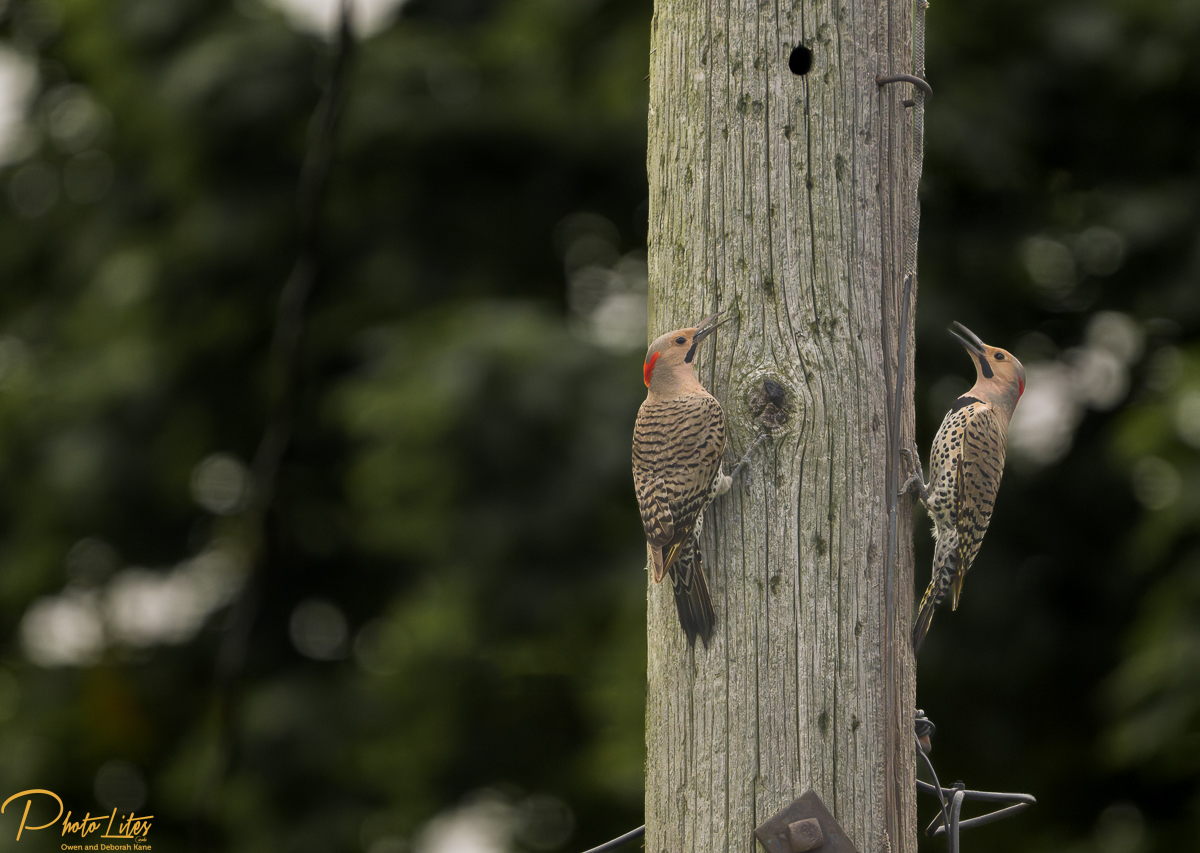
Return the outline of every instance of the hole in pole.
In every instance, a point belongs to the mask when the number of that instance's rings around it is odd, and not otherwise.
[[[812,66],[812,51],[801,43],[797,45],[790,55],[788,65],[793,74],[800,76],[808,73]]]

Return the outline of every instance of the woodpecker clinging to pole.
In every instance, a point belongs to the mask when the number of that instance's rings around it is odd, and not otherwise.
[[[695,377],[693,362],[700,343],[718,327],[715,314],[694,327],[668,332],[651,343],[644,364],[644,380],[649,392],[636,417],[632,455],[635,490],[651,554],[651,570],[655,584],[670,576],[681,626],[692,646],[699,635],[707,646],[715,624],[715,615],[704,572],[699,544],[705,507],[717,496],[726,492],[745,459],[728,475],[723,474],[721,461],[726,442],[725,420],[720,405]]]
[[[964,578],[979,549],[988,526],[1003,471],[1008,424],[1025,387],[1026,373],[1020,362],[1007,351],[984,344],[977,335],[956,321],[950,331],[972,355],[978,379],[973,387],[955,401],[938,430],[931,449],[929,485],[922,480],[919,458],[911,451],[904,451],[916,469],[901,492],[916,491],[934,523],[935,547],[931,581],[922,598],[913,631],[913,652],[919,651],[937,606],[952,589],[952,610],[957,608]]]

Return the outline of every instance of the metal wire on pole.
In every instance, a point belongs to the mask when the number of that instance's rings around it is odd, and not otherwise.
[[[1030,794],[992,792],[968,790],[962,781],[949,788],[942,787],[928,755],[928,739],[934,727],[922,711],[918,711],[916,721],[917,754],[923,760],[933,779],[933,785],[917,779],[916,785],[919,792],[937,796],[940,804],[940,812],[926,829],[926,835],[932,837],[946,835],[949,853],[960,853],[960,830],[982,826],[1025,811],[1036,804],[1036,799]],[[961,809],[966,800],[1012,804],[1006,807],[975,818],[961,820]]]
[[[635,829],[589,850],[583,853],[606,853],[619,847],[632,840],[643,837],[646,829],[645,824]]]

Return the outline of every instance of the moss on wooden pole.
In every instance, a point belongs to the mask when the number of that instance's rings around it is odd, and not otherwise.
[[[740,482],[710,510],[703,545],[719,625],[711,646],[690,649],[678,625],[669,585],[651,586],[648,613],[646,849],[668,853],[754,850],[753,828],[811,787],[861,851],[916,852],[913,739],[914,667],[908,638],[912,606],[911,504],[904,499],[894,511],[896,450],[912,435],[910,305],[916,291],[903,283],[914,262],[922,96],[908,84],[876,85],[877,74],[921,72],[920,3],[847,0],[843,3],[658,0],[653,20],[648,153],[650,204],[650,336],[691,324],[718,309],[735,309],[741,318],[722,327],[698,357],[700,377],[726,409],[732,455],[742,453],[762,430],[773,429]]]

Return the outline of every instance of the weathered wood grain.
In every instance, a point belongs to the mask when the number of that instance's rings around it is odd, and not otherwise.
[[[648,153],[650,201],[650,337],[729,307],[741,313],[700,350],[698,375],[725,407],[734,459],[771,423],[776,429],[730,494],[715,502],[704,531],[705,563],[719,623],[711,646],[688,649],[667,587],[650,586],[647,730],[646,850],[672,853],[754,850],[753,828],[810,787],[815,790],[861,851],[916,851],[913,739],[914,671],[908,636],[912,607],[911,505],[900,502],[896,559],[888,559],[888,515],[896,435],[912,436],[911,330],[901,328],[902,283],[915,228],[913,142],[920,116],[900,103],[913,94],[907,84],[877,88],[876,74],[914,70],[913,4],[847,0],[843,3],[659,0],[653,20]],[[893,415],[900,338],[909,340],[900,422]],[[788,70],[789,55],[801,42],[812,50],[812,69],[801,77]]]

